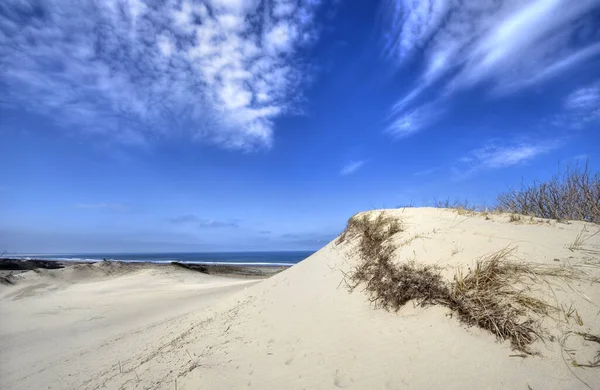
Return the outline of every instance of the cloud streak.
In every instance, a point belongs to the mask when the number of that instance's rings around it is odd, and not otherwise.
[[[227,221],[207,220],[200,220],[197,225],[201,228],[238,228],[239,226],[238,222],[232,221]]]
[[[182,225],[194,225],[200,228],[238,228],[239,226],[238,222],[233,220],[225,221],[216,220],[210,219],[205,219],[201,218],[194,214],[182,214],[169,219],[167,220],[173,224]]]
[[[600,80],[588,86],[578,89],[568,95],[565,101],[565,107],[570,110],[588,112],[600,116]]]
[[[357,161],[351,162],[347,164],[341,169],[340,174],[343,176],[351,175],[363,167],[366,162],[366,161],[362,160],[361,161]]]
[[[556,126],[568,129],[579,130],[592,123],[600,121],[600,79],[584,87],[578,88],[567,95],[563,103],[563,108],[561,112],[553,117],[551,123]]]
[[[443,110],[439,104],[440,103],[429,103],[398,115],[394,115],[392,121],[386,129],[386,132],[394,138],[399,139],[410,136],[420,131],[436,121],[439,116],[443,114]]]
[[[298,111],[302,88],[306,81],[306,65],[301,58],[303,53],[318,38],[318,27],[314,20],[319,0],[232,1],[227,0],[144,2],[139,0],[98,2],[85,0],[80,2],[60,0],[46,2],[7,0],[0,7],[0,84],[3,89],[0,104],[9,107],[22,107],[52,117],[60,126],[81,128],[89,133],[111,137],[123,143],[138,144],[175,134],[207,140],[228,148],[251,148],[271,145],[275,118]]]
[[[479,148],[470,151],[464,157],[460,158],[453,168],[454,175],[460,178],[469,176],[479,171],[506,168],[526,163],[541,155],[549,152],[559,147],[559,142],[533,142],[523,141],[501,142],[496,140],[492,140],[485,145]]]
[[[192,214],[184,214],[182,215],[177,216],[168,219],[169,222],[175,224],[182,224],[198,222],[200,220],[199,219],[196,215]]]
[[[393,120],[388,130],[393,136],[399,128],[402,135],[413,134],[429,125],[423,121],[416,121],[417,125],[401,126],[418,113],[431,109],[431,105],[409,109],[424,92],[435,85],[443,99],[458,91],[484,84],[491,94],[501,95],[513,92],[555,77],[600,55],[600,46],[595,35],[594,20],[600,10],[600,1],[541,0],[526,2],[511,0],[433,0],[423,1],[401,0],[389,0],[383,3],[384,27],[384,41],[383,50],[386,57],[401,67],[410,60],[421,65],[420,74],[412,90],[398,100],[393,109]]]

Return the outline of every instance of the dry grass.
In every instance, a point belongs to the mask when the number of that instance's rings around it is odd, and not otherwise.
[[[462,322],[488,330],[502,340],[509,340],[514,349],[531,355],[530,343],[542,336],[542,330],[535,318],[559,310],[532,295],[529,287],[544,277],[555,277],[568,278],[577,276],[574,272],[560,267],[541,267],[509,260],[515,248],[500,251],[477,261],[474,268],[467,271],[459,268],[452,282],[443,279],[438,268],[409,262],[398,264],[393,259],[394,248],[388,239],[402,230],[402,223],[380,213],[376,218],[370,218],[367,214],[351,218],[347,228],[337,241],[339,245],[352,236],[358,239],[358,253],[360,261],[350,272],[344,274],[344,280],[350,292],[362,285],[374,307],[397,311],[410,300],[419,305],[443,305],[454,311]]]
[[[452,209],[459,215],[474,215],[481,212],[482,213],[486,211],[485,207],[482,207],[471,204],[466,200],[461,201],[459,200],[452,200],[448,199],[440,201],[434,198],[433,207],[438,208]]]
[[[374,218],[370,218],[369,214],[355,215],[349,220],[346,228],[335,243],[340,244],[349,238],[360,236],[360,252],[365,256],[369,256],[372,251],[376,250],[389,238],[395,234],[403,231],[403,227],[401,221],[396,218],[388,216],[382,211]]]
[[[600,368],[600,336],[594,335],[588,333],[576,332],[577,335],[581,336],[584,340],[597,343],[599,344],[599,348],[597,353],[593,361],[591,361],[587,364],[582,364],[575,362],[574,363],[577,367],[598,368]]]
[[[451,295],[451,308],[457,312],[460,320],[470,325],[476,325],[493,333],[501,340],[510,340],[513,348],[530,354],[529,346],[535,339],[541,337],[541,331],[538,325],[532,318],[532,314],[548,314],[552,308],[547,303],[530,295],[524,279],[533,274],[533,269],[527,265],[515,263],[507,260],[515,248],[500,251],[477,261],[474,269],[465,274],[459,269],[452,284]]]
[[[501,211],[521,214],[562,221],[567,220],[578,220],[596,223],[600,223],[600,172],[590,173],[587,164],[584,168],[574,167],[568,167],[564,173],[558,173],[547,181],[537,181],[530,185],[522,185],[520,189],[507,192],[498,196],[498,209]]]
[[[584,245],[586,241],[600,233],[600,229],[599,229],[595,232],[590,234],[586,234],[589,232],[586,226],[584,226],[581,231],[576,237],[574,241],[568,246],[568,249],[572,251],[578,250],[582,250]]]
[[[509,218],[509,222],[521,222],[522,217],[520,215],[516,214],[511,214]]]
[[[400,221],[380,213],[377,217],[371,218],[367,215],[355,216],[349,220],[347,228],[338,240],[338,245],[350,237],[359,237],[358,246],[359,256],[362,261],[349,273],[345,274],[345,281],[350,291],[364,283],[365,289],[369,294],[370,300],[375,306],[396,311],[409,301],[413,300],[422,305],[438,303],[448,297],[449,291],[440,274],[433,267],[419,266],[414,263],[409,263],[398,266],[393,261],[393,252],[395,248],[389,244],[388,239],[403,230]]]
[[[398,266],[392,263],[387,255],[382,255],[377,264],[369,263],[364,263],[350,276],[351,284],[349,284],[350,290],[365,282],[365,290],[370,294],[370,300],[375,307],[389,310],[397,311],[409,301],[413,301],[419,305],[443,304],[449,295],[448,288],[439,273],[432,267],[421,266],[411,263]]]

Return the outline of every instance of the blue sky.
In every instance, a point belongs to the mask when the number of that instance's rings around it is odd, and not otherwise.
[[[317,249],[337,235],[353,213],[367,209],[432,203],[434,199],[467,199],[476,204],[493,204],[497,193],[525,181],[547,178],[563,166],[588,162],[593,169],[600,168],[600,0],[565,1],[433,0],[426,1],[320,0],[90,1],[42,1],[6,0],[0,3],[0,250],[25,253],[155,251],[270,250]]]

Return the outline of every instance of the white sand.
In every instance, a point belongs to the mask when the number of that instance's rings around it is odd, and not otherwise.
[[[584,364],[593,359],[600,346],[568,331],[588,332],[600,336],[600,284],[589,281],[552,282],[552,294],[546,294],[549,302],[576,309],[583,325],[579,324],[575,315],[561,321],[547,320],[543,325],[556,340],[532,345],[541,356],[518,357],[507,342],[498,342],[493,335],[481,329],[464,327],[447,309],[439,307],[416,308],[409,304],[396,313],[373,309],[362,291],[349,294],[340,283],[343,273],[356,263],[352,242],[339,246],[332,242],[309,259],[269,279],[259,282],[240,281],[173,270],[168,272],[148,270],[116,276],[93,275],[83,278],[52,278],[40,274],[13,286],[2,286],[0,293],[0,388],[15,389],[119,389],[220,389],[243,388],[272,389],[423,389],[434,388],[459,389],[568,389],[600,388],[600,368],[572,367],[572,359]],[[417,234],[423,235],[397,250],[398,261],[409,259],[448,268],[444,275],[450,277],[456,265],[471,265],[478,258],[512,245],[521,260],[543,264],[570,264],[600,279],[600,234],[591,238],[578,250],[567,249],[585,225],[591,234],[600,226],[580,223],[532,222],[508,223],[508,216],[462,216],[453,211],[434,209],[389,210],[404,220],[409,229],[394,238],[399,245]]]
[[[138,353],[160,345],[160,341],[179,333],[179,322],[185,323],[186,315],[193,312],[202,313],[213,303],[257,282],[210,276],[169,266],[141,268],[98,263],[92,265],[82,265],[67,269],[31,271],[18,275],[19,280],[16,286],[0,286],[0,389],[54,389],[97,388],[104,380],[89,381],[96,371],[109,367]]]

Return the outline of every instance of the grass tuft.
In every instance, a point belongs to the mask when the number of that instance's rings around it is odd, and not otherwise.
[[[380,212],[375,218],[371,218],[367,213],[361,215],[358,214],[350,218],[346,228],[336,242],[338,245],[344,242],[349,238],[360,236],[361,252],[367,256],[385,241],[397,233],[402,232],[404,229],[400,220],[386,215],[384,212]]]
[[[588,231],[586,226],[584,226],[581,231],[582,232],[579,232],[575,239],[568,247],[569,250],[573,251],[578,250],[582,250],[584,245],[586,241],[600,233],[600,229],[594,233],[588,234],[587,235]]]
[[[515,248],[507,248],[477,261],[474,269],[465,274],[460,268],[455,276],[451,291],[450,307],[457,312],[461,321],[471,325],[475,325],[494,333],[500,340],[510,340],[512,347],[517,350],[527,353],[532,353],[528,347],[536,338],[540,337],[540,330],[530,314],[548,314],[551,306],[540,300],[528,294],[523,282],[524,277],[535,272],[527,265],[514,263],[508,260]]]
[[[516,214],[511,214],[509,218],[509,221],[510,223],[515,222],[520,222],[522,218],[520,215]]]

